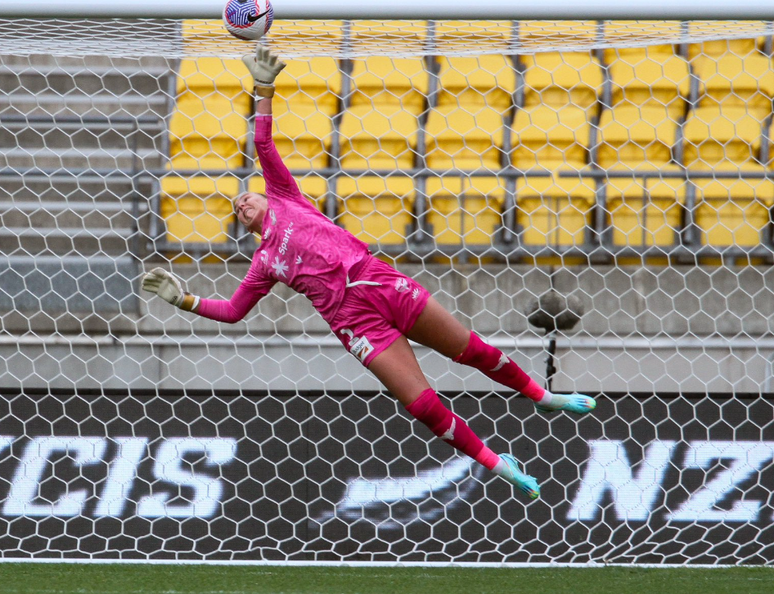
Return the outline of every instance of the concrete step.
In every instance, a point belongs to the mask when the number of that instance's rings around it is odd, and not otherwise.
[[[42,149],[76,149],[83,150],[106,149],[118,149],[143,151],[154,150],[160,153],[164,151],[167,143],[167,135],[159,119],[154,126],[147,124],[139,129],[129,121],[120,125],[107,122],[95,122],[87,127],[76,121],[61,122],[43,121],[27,124],[14,120],[11,124],[0,116],[0,154],[10,148],[23,149],[32,152]]]
[[[19,147],[0,150],[0,168],[24,169],[35,168],[46,170],[68,169],[77,170],[111,170],[138,171],[144,169],[158,169],[165,163],[166,159],[158,150],[148,149],[133,151],[126,148],[91,148],[83,149],[71,148],[55,149],[43,148],[27,150]]]
[[[53,228],[5,227],[0,230],[0,256],[52,256],[97,254],[117,256],[127,256],[130,252],[130,239],[135,232],[130,228],[86,229],[80,227],[63,227]]]
[[[150,199],[156,190],[150,180],[137,180],[134,184],[128,175],[112,175],[104,177],[93,173],[81,175],[72,175],[62,172],[50,176],[38,175],[0,175],[0,186],[5,194],[9,196],[11,202],[34,202],[48,207],[47,202],[66,203],[72,208],[92,208],[116,205],[128,209],[135,192],[144,199]]]
[[[151,116],[163,119],[171,112],[174,102],[168,95],[160,93],[148,96],[144,95],[129,94],[122,96],[100,94],[92,96],[79,94],[73,94],[65,96],[52,92],[42,92],[35,95],[24,93],[0,94],[0,115],[61,116]]]
[[[118,57],[103,55],[95,55],[71,57],[58,56],[47,54],[29,54],[25,55],[2,55],[2,63],[3,67],[14,70],[34,68],[43,72],[60,71],[83,71],[87,70],[99,72],[108,71],[130,72],[145,71],[155,74],[166,72],[176,73],[177,65],[177,60],[171,59],[161,56],[143,56],[138,58]]]
[[[165,94],[170,92],[173,79],[171,71],[158,69],[154,71],[140,70],[120,70],[108,68],[98,68],[88,67],[40,68],[36,66],[13,67],[3,64],[0,68],[0,87],[7,93],[22,93],[35,94],[48,92],[57,93],[63,96],[71,94],[103,94],[115,96],[121,96],[132,93],[142,95]]]
[[[95,205],[87,203],[53,202],[42,203],[38,202],[22,202],[14,201],[9,204],[0,204],[0,224],[7,228],[21,228],[28,227],[35,230],[66,228],[81,228],[85,230],[122,230],[135,228],[138,219],[132,210],[120,203]],[[148,211],[148,201],[141,203],[138,215]]]
[[[59,314],[72,316],[75,327],[66,329],[78,331],[76,320],[91,316],[109,322],[118,312],[128,316],[137,311],[138,304],[136,283],[139,273],[138,263],[132,258],[126,257],[114,258],[103,256],[42,256],[28,257],[0,257],[0,311],[7,312],[3,317],[3,327],[6,332],[27,332],[31,330],[66,330],[58,326],[62,319]],[[43,311],[49,315],[29,315]]]

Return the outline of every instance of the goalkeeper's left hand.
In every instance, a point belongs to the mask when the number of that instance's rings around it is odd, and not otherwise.
[[[286,63],[280,60],[266,48],[258,44],[254,55],[247,55],[243,56],[242,60],[254,78],[256,95],[266,98],[271,98],[274,94],[274,81],[281,71],[286,67]]]
[[[142,276],[142,289],[155,294],[171,304],[181,309],[188,311],[195,311],[198,307],[200,299],[192,294],[185,292],[178,278],[165,270],[157,267]]]

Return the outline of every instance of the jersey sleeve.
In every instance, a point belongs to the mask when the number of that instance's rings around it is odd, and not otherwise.
[[[273,278],[263,275],[255,259],[244,279],[229,300],[207,299],[201,299],[196,313],[200,316],[222,322],[233,323],[242,320],[257,303],[263,297],[268,293],[276,282]]]
[[[269,115],[263,115],[257,114],[255,118],[255,141],[256,153],[260,162],[266,186],[266,192],[285,199],[294,199],[306,201],[301,193],[295,180],[284,163],[276,148],[272,136],[273,117]]]

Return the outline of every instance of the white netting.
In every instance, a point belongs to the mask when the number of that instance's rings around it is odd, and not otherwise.
[[[543,484],[544,500],[525,505],[506,483],[474,467],[411,420],[333,336],[304,298],[280,288],[263,300],[247,320],[231,327],[200,319],[138,293],[139,274],[155,266],[171,268],[198,295],[230,297],[258,244],[235,224],[230,198],[263,187],[251,143],[252,83],[238,57],[252,46],[229,38],[217,22],[135,21],[7,21],[0,24],[0,478],[0,556],[153,557],[331,560],[732,563],[772,563],[774,296],[770,130],[774,92],[770,22],[276,22],[268,40],[290,63],[277,81],[275,141],[304,191],[328,216],[370,244],[375,252],[424,284],[449,310],[553,389],[599,395],[599,409],[588,419],[539,417],[530,405],[470,370],[418,349],[430,381],[495,451],[511,450]],[[550,291],[577,298],[586,311],[576,328],[547,334],[527,322],[528,307]]]
[[[752,38],[772,34],[772,23],[766,21],[403,21],[277,20],[267,37],[282,56],[293,57],[327,56],[331,57],[457,54],[480,55],[495,53],[526,53],[552,51],[578,51],[610,47],[638,47],[654,44],[673,44],[728,39]],[[127,19],[55,20],[15,19],[0,21],[0,54],[44,54],[60,56],[107,55],[119,57],[160,56],[171,58],[215,56],[225,58],[240,57],[250,45],[231,36],[219,21],[203,20]]]

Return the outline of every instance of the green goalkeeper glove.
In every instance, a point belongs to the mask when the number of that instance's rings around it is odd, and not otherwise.
[[[200,302],[200,298],[184,291],[179,279],[165,270],[157,267],[142,276],[142,289],[155,294],[166,301],[175,306],[186,311],[191,311],[195,312],[198,308]]]
[[[243,56],[242,60],[254,78],[255,84],[255,94],[264,98],[271,98],[274,94],[274,82],[279,73],[286,67],[286,63],[280,60],[266,48],[259,44],[254,55],[247,55]]]

